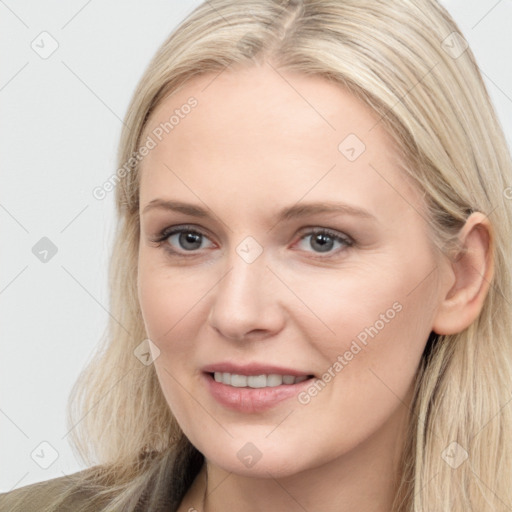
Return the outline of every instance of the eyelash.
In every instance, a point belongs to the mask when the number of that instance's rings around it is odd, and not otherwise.
[[[300,242],[309,236],[322,234],[328,236],[334,240],[342,243],[347,248],[352,247],[355,243],[354,239],[348,236],[326,228],[313,228],[301,235]],[[209,237],[204,233],[192,226],[183,225],[170,228],[167,227],[162,230],[152,242],[157,243],[159,246],[173,235],[183,233],[192,233],[207,238]],[[197,250],[182,252],[172,249],[171,244],[165,244],[163,249],[173,257],[193,257],[199,254]],[[344,249],[339,249],[325,253],[313,253],[318,255],[325,254],[330,254],[327,256],[313,256],[312,259],[328,259],[334,257]]]

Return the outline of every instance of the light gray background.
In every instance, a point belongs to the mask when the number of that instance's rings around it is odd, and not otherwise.
[[[116,169],[115,155],[122,119],[135,86],[154,52],[176,25],[200,2],[161,0],[116,2],[112,0],[34,1],[0,0],[0,98],[1,112],[0,137],[2,168],[0,179],[0,320],[1,324],[0,387],[0,492],[75,472],[84,468],[74,457],[66,437],[65,403],[76,377],[91,356],[108,320],[106,274],[114,225],[113,193],[100,201],[91,196],[93,188],[103,183]],[[447,0],[443,2],[460,26],[477,59],[507,135],[508,143],[512,146],[512,0]],[[46,264],[37,259],[31,249],[43,237],[48,237],[59,250]],[[55,53],[43,60],[30,45],[42,45],[39,35],[45,30],[59,43]],[[48,442],[59,454],[51,465],[53,451],[41,442]]]

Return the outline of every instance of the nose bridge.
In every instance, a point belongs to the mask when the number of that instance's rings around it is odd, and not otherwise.
[[[276,300],[275,279],[267,267],[268,259],[263,247],[249,236],[231,251],[227,260],[228,271],[215,288],[209,319],[211,325],[225,336],[230,338],[241,339],[254,331],[270,333],[278,329],[280,324],[278,304]]]

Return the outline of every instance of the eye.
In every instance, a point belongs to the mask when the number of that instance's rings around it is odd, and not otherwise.
[[[308,248],[313,248],[313,252],[320,254],[323,253],[332,253],[327,256],[327,258],[339,252],[345,247],[351,247],[354,243],[353,239],[347,236],[325,228],[320,228],[311,230],[301,237],[299,244],[302,243],[303,245],[302,249],[309,253]],[[332,251],[337,243],[341,246],[338,250]]]
[[[166,242],[164,249],[174,254],[181,254],[185,255],[186,252],[192,253],[205,248],[202,244],[205,241],[209,241],[206,235],[195,229],[185,226],[178,226],[180,227],[167,228],[162,231],[154,241],[155,242]],[[210,242],[210,247],[214,245]]]
[[[160,232],[156,239],[151,241],[161,244],[165,242],[163,248],[172,255],[179,256],[193,256],[200,253],[200,250],[215,246],[205,234],[191,226],[177,226],[166,228]],[[323,259],[332,257],[345,249],[354,245],[354,240],[350,237],[341,233],[324,228],[311,229],[302,235],[298,243],[300,250],[316,253],[317,255],[326,254],[326,256],[314,256]],[[207,242],[211,245],[204,246],[203,242]],[[339,245],[336,251],[336,244]],[[311,247],[314,251],[310,251]]]

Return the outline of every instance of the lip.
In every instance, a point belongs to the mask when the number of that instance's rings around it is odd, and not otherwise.
[[[265,364],[256,363],[242,364],[235,364],[231,362],[223,362],[209,365],[202,368],[202,371],[206,373],[225,372],[242,375],[251,376],[266,374],[293,375],[295,377],[313,375],[312,372],[304,372],[299,370],[288,368]]]
[[[283,375],[307,376],[312,374],[286,368],[259,364],[237,365],[230,363],[220,363],[212,365],[204,366],[201,378],[211,396],[219,403],[229,409],[244,413],[259,413],[270,409],[282,402],[294,397],[310,385],[314,378],[310,378],[296,384],[283,385],[262,388],[234,387],[215,381],[213,377],[213,372],[226,372],[244,375],[278,374]]]

